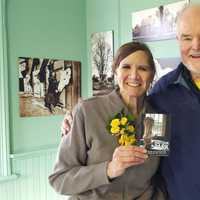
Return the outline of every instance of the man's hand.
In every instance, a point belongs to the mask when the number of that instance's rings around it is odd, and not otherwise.
[[[63,137],[65,135],[70,131],[73,118],[72,113],[69,111],[67,111],[61,124],[61,131]]]
[[[61,124],[61,134],[62,136],[67,135],[67,133],[71,130],[71,126],[73,119],[72,113],[71,111],[67,111]],[[84,99],[81,98],[79,98],[78,102],[80,102]]]

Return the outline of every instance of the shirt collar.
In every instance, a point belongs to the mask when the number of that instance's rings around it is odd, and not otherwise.
[[[119,88],[118,86],[110,93],[109,97],[110,96],[111,101],[117,105],[117,107],[122,108],[124,108],[126,113],[127,113],[131,112],[129,111],[127,106],[121,97],[119,93]],[[143,110],[142,113],[149,112],[154,112],[154,108],[151,105],[148,100],[148,98],[146,95],[144,98]]]

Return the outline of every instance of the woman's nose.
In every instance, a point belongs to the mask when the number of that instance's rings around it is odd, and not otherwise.
[[[131,78],[136,79],[138,78],[138,72],[137,68],[135,68],[131,70],[130,74]]]

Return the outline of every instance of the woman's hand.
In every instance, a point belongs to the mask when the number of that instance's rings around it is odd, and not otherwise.
[[[112,162],[111,160],[109,163],[107,169],[107,173],[108,177],[112,179],[121,175],[125,172],[126,168],[136,165],[142,164],[148,158],[147,151],[145,148],[136,146],[120,146],[116,148],[113,154]]]
[[[63,137],[65,135],[70,131],[73,118],[72,113],[69,111],[67,111],[61,124],[61,131]]]

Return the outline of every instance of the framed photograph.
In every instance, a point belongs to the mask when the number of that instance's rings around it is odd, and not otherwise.
[[[19,80],[19,93],[20,115],[22,117],[39,116],[43,116],[60,114],[64,114],[68,110],[72,110],[73,106],[77,103],[80,97],[80,71],[81,63],[76,61],[72,61],[64,60],[43,58],[43,59],[38,58],[20,57],[18,58]]]
[[[93,96],[96,96],[106,94],[112,91],[114,87],[114,75],[112,72],[112,66],[111,68],[113,57],[113,31],[106,31],[108,32],[103,32],[93,33],[91,36],[91,54],[92,74],[92,78]]]
[[[184,0],[166,5],[161,5],[157,7],[140,11],[134,12],[132,14],[132,39],[135,41],[151,41],[176,38],[175,37],[176,31],[176,22],[177,16],[181,11],[189,2],[188,0]]]

